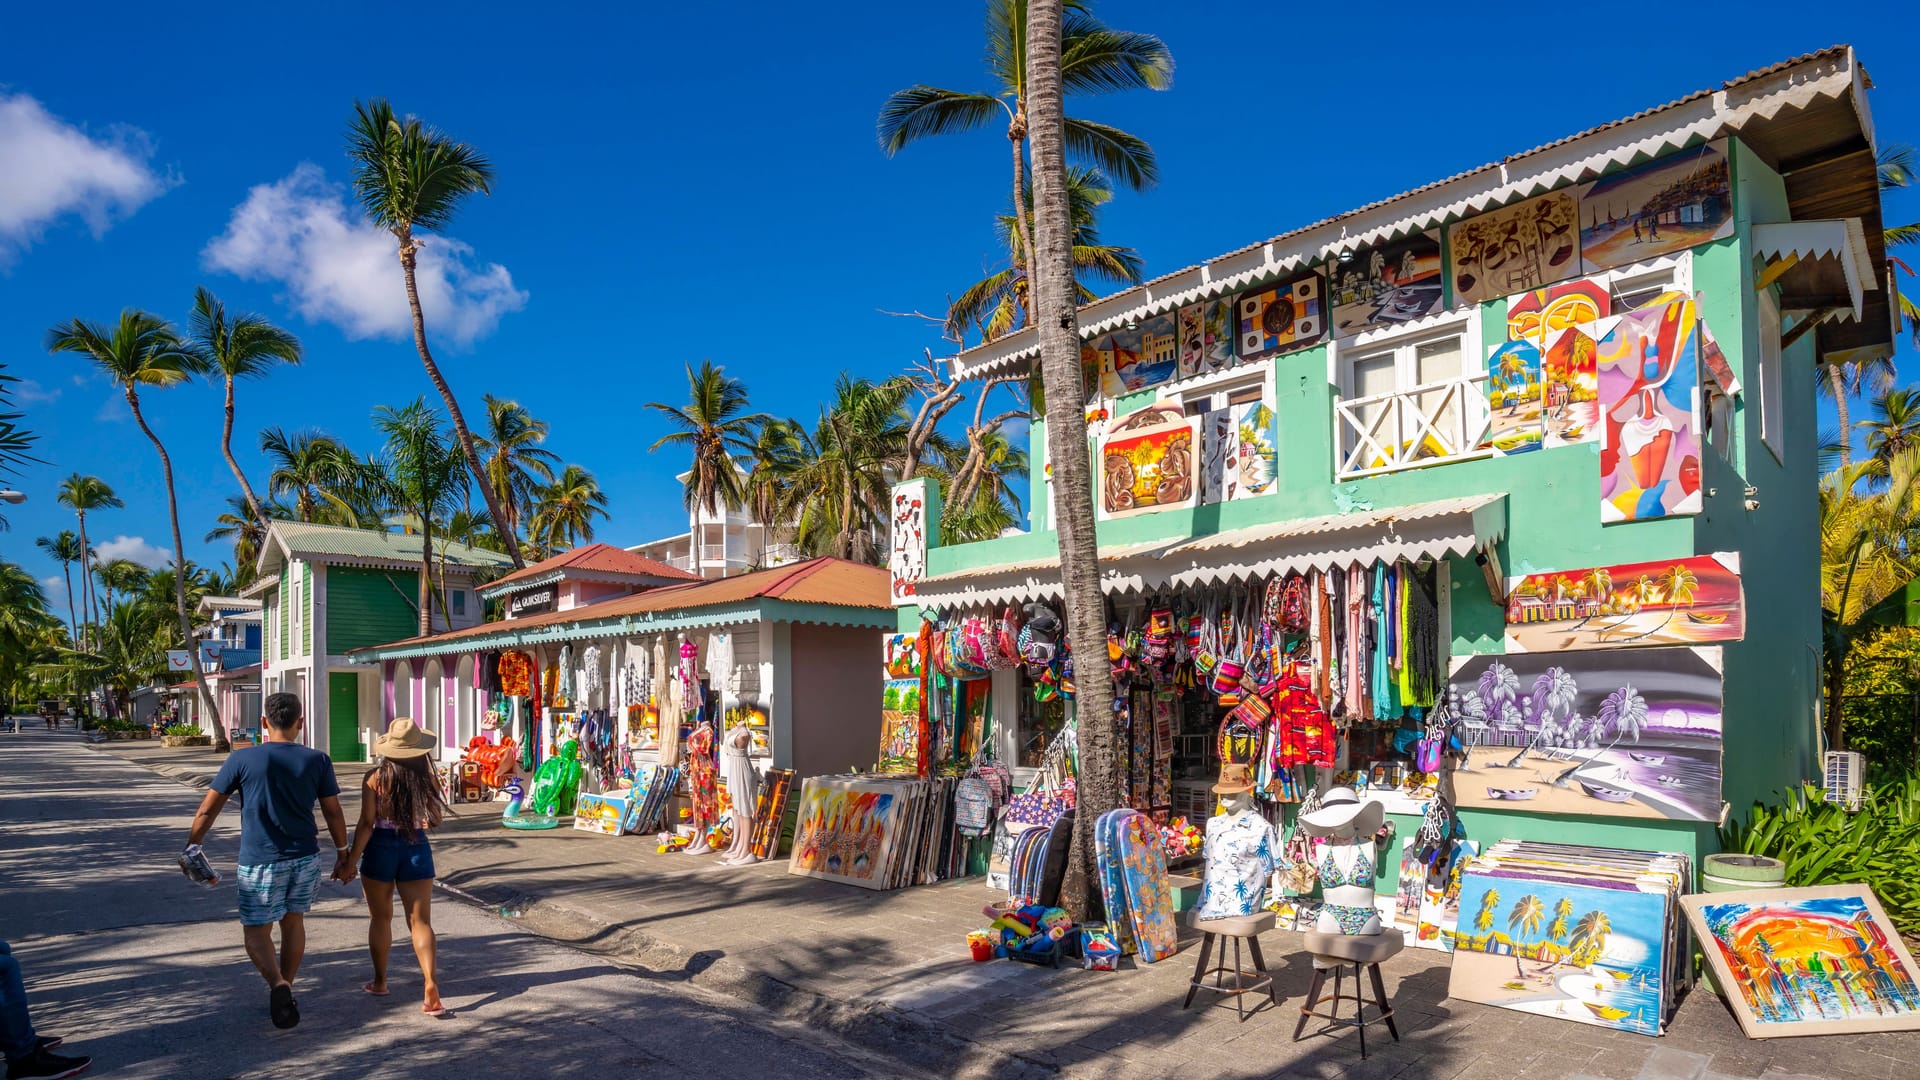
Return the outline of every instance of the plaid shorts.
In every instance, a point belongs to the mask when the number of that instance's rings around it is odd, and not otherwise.
[[[241,922],[249,926],[267,925],[279,921],[289,914],[304,914],[310,909],[319,879],[321,854],[317,852],[309,856],[258,865],[242,865],[238,866],[236,891]]]

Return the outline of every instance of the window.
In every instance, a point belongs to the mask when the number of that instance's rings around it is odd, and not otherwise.
[[[1332,350],[1333,378],[1343,397],[1336,405],[1336,427],[1340,433],[1338,472],[1345,476],[1404,467],[1419,461],[1454,457],[1475,451],[1485,424],[1484,390],[1476,382],[1485,374],[1478,307],[1425,320],[1416,325],[1364,334]]]
[[[1780,349],[1782,328],[1781,315],[1777,302],[1770,288],[1758,292],[1759,316],[1759,368],[1758,373],[1761,434],[1762,441],[1778,462],[1784,464],[1784,440],[1785,424],[1782,383],[1782,360]]]
[[[467,608],[467,594],[465,590],[457,589],[450,591],[450,599],[452,614],[456,616],[465,616]]]
[[[298,653],[299,643],[303,640],[303,633],[305,609],[303,587],[303,574],[295,573],[291,575],[292,592],[290,613],[291,617],[290,643]]]

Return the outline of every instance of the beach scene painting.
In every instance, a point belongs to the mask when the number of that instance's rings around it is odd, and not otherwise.
[[[1438,232],[1427,232],[1350,252],[1345,259],[1328,264],[1333,329],[1336,337],[1347,338],[1368,330],[1401,325],[1442,310],[1444,295],[1442,258]]]
[[[1731,235],[1734,227],[1726,141],[1721,140],[1676,153],[1605,177],[1579,189],[1579,239],[1584,273],[1642,262]]]
[[[1601,521],[1611,523],[1700,513],[1703,506],[1701,478],[1701,399],[1696,305],[1691,298],[1684,297],[1617,317],[1610,331],[1597,339],[1597,364],[1602,437],[1600,459]]]
[[[1471,866],[1462,878],[1448,994],[1454,998],[1638,1034],[1661,1035],[1663,1028],[1663,997],[1671,897],[1667,892],[1642,892],[1618,882],[1498,876]]]
[[[892,865],[891,851],[900,838],[896,810],[901,801],[897,784],[880,781],[871,783],[839,778],[816,777],[806,780],[798,805],[789,873],[844,883],[881,891],[890,887],[884,872]]]
[[[1839,885],[1783,890],[1746,890],[1684,897],[1683,904],[1722,991],[1747,1037],[1753,1038],[1920,1029],[1920,994],[1914,961],[1871,889],[1863,885]]]
[[[1531,341],[1503,342],[1492,350],[1487,362],[1488,430],[1480,446],[1511,454],[1541,449],[1543,435],[1542,351]]]
[[[1744,605],[1738,553],[1717,553],[1676,559],[1523,575],[1513,581],[1509,590],[1505,634],[1508,653],[1736,642],[1744,638]]]
[[[1720,647],[1589,650],[1467,656],[1455,659],[1450,688],[1465,757],[1452,776],[1456,807],[1543,813],[1717,822],[1722,806],[1722,657]]]

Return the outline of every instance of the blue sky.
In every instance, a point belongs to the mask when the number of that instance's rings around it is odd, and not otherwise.
[[[118,398],[74,357],[44,354],[45,329],[74,316],[107,319],[128,305],[183,318],[196,283],[296,331],[307,346],[306,364],[242,388],[236,445],[257,486],[265,481],[253,441],[261,426],[318,427],[370,450],[369,411],[432,392],[407,337],[389,246],[369,242],[343,195],[342,133],[355,97],[380,96],[485,150],[499,170],[495,196],[473,201],[430,252],[430,335],[471,416],[486,391],[518,399],[553,426],[550,448],[595,472],[613,505],[599,538],[629,544],[684,529],[674,454],[645,453],[663,428],[641,403],[684,397],[683,365],[709,356],[746,382],[758,409],[810,419],[840,370],[881,378],[941,344],[924,324],[885,311],[942,311],[945,297],[1000,263],[990,224],[1007,190],[1007,147],[997,130],[926,142],[889,161],[874,142],[874,114],[887,92],[915,82],[984,90],[979,2],[902,5],[863,0],[824,10],[748,2],[591,16],[488,2],[422,6],[412,21],[265,5],[175,13],[148,5],[41,5],[13,14],[0,41],[0,362],[30,382],[21,396],[49,463],[14,481],[31,501],[9,509],[0,555],[52,575],[32,539],[72,524],[52,499],[52,484],[74,470],[102,475],[128,503],[89,522],[98,545],[152,559],[170,545],[158,464]],[[1638,110],[1800,53],[1852,40],[1877,84],[1872,107],[1882,141],[1920,142],[1920,60],[1887,39],[1885,11],[1759,3],[1702,19],[1686,37],[1639,31],[1465,23],[1432,4],[1392,10],[1105,1],[1096,10],[1113,25],[1161,34],[1179,64],[1173,90],[1070,102],[1078,114],[1123,125],[1156,145],[1163,179],[1150,193],[1119,195],[1101,222],[1106,239],[1138,248],[1151,276]],[[202,385],[150,395],[149,414],[175,457],[188,555],[217,566],[231,550],[199,539],[235,486],[217,452],[219,395]],[[1920,219],[1917,193],[1891,203],[1890,218]],[[412,40],[382,41],[375,30],[418,30]]]

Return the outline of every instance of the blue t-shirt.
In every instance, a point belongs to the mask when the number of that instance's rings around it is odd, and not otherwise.
[[[239,791],[243,800],[239,865],[254,866],[309,856],[318,853],[318,831],[313,812],[318,799],[340,794],[331,758],[326,754],[295,743],[270,742],[232,752],[211,784],[213,789],[230,796]]]

